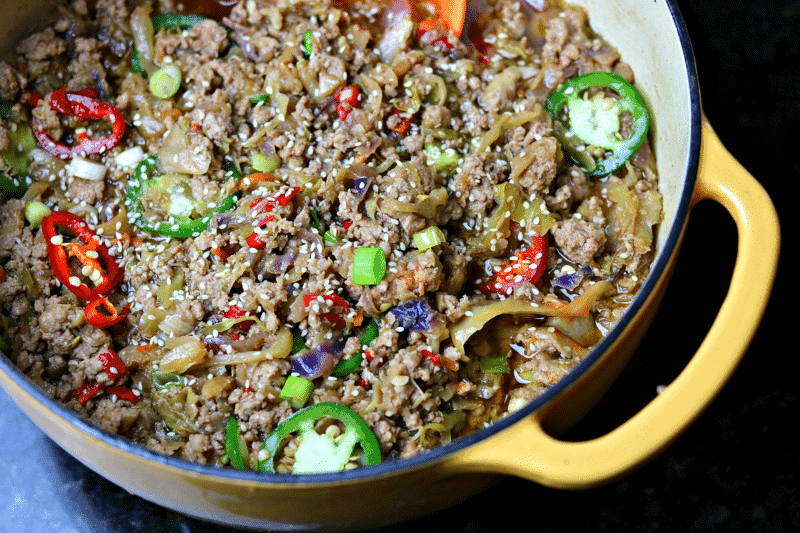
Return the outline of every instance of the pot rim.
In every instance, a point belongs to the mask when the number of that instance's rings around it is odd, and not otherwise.
[[[676,253],[687,218],[697,176],[700,148],[702,114],[698,79],[693,50],[685,22],[675,0],[665,0],[681,45],[689,90],[689,108],[691,120],[689,131],[689,152],[683,188],[676,209],[675,222],[668,232],[662,249],[656,258],[645,282],[624,314],[611,333],[595,346],[587,357],[549,389],[522,408],[487,427],[417,456],[341,472],[297,475],[293,474],[270,474],[249,470],[239,470],[195,463],[181,458],[158,454],[120,435],[107,432],[93,425],[49,396],[29,379],[2,353],[0,359],[0,369],[31,397],[87,435],[106,443],[123,452],[195,475],[221,478],[226,481],[270,485],[336,485],[389,475],[402,470],[413,470],[433,463],[492,436],[533,413],[567,388],[589,369],[607,351],[638,313],[666,272],[672,257]]]

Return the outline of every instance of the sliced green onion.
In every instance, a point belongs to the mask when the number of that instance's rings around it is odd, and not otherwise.
[[[149,85],[152,94],[159,98],[165,99],[170,98],[177,93],[181,83],[182,77],[182,73],[180,69],[177,65],[167,65],[157,70],[150,78]]]
[[[353,282],[357,285],[378,285],[385,275],[386,269],[386,260],[383,251],[380,247],[363,247],[356,250],[353,257],[352,274]]]
[[[341,239],[335,236],[329,231],[325,231],[323,235],[324,240],[331,243],[336,243],[340,242]]]
[[[39,227],[43,218],[50,215],[52,211],[48,206],[41,202],[37,201],[31,201],[26,204],[24,208],[24,215],[33,228]]]
[[[445,241],[445,237],[442,231],[437,226],[432,226],[416,233],[412,237],[416,246],[420,251],[424,251],[444,242]]]
[[[184,286],[185,276],[184,269],[180,266],[175,266],[170,282],[159,286],[156,293],[157,300],[163,308],[168,310],[177,305],[177,301],[172,299],[172,295],[177,291],[182,290]],[[195,329],[193,325],[191,329]]]
[[[310,397],[314,387],[313,382],[307,378],[296,376],[289,376],[286,381],[279,395],[281,399],[288,401],[295,410],[303,407]]]
[[[483,357],[480,361],[480,367],[483,373],[488,374],[498,374],[510,372],[510,368],[506,357],[501,355],[499,356],[491,356]]]
[[[406,96],[392,101],[392,105],[397,109],[402,112],[414,114],[421,109],[422,101],[416,88],[413,84],[405,89]]]
[[[312,40],[313,33],[311,30],[307,30],[304,34],[303,41],[303,53],[306,59],[310,58],[313,51],[313,47]]]
[[[256,105],[263,102],[266,102],[271,99],[269,94],[260,94],[262,95],[255,96],[250,98],[250,103]]]
[[[239,470],[243,470],[246,468],[241,444],[238,425],[234,416],[230,414],[226,429],[226,438],[225,443],[226,451],[232,467]]]
[[[269,173],[275,171],[280,166],[281,162],[280,156],[277,154],[273,154],[268,156],[261,152],[255,152],[252,154],[251,161],[252,167],[255,171]]]

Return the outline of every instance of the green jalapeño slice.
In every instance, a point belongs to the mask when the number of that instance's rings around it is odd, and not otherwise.
[[[547,100],[546,107],[554,120],[554,131],[568,158],[588,175],[601,176],[607,175],[622,167],[633,155],[645,139],[649,128],[648,112],[637,90],[621,76],[605,72],[594,72],[570,79]],[[630,132],[621,132],[624,114],[629,114],[632,122]],[[585,92],[591,89],[605,89],[596,91],[591,97]],[[616,95],[609,95],[609,90]]]
[[[299,410],[279,424],[267,437],[261,451],[269,456],[259,460],[258,471],[275,473],[275,458],[285,438],[296,433],[299,444],[294,454],[293,474],[334,472],[343,470],[349,461],[356,445],[360,445],[363,453],[363,462],[368,465],[380,464],[382,458],[379,444],[376,437],[370,428],[359,415],[345,406],[334,402],[323,402]],[[328,434],[318,434],[315,429],[315,423],[326,416],[338,420],[344,427],[344,432],[336,439]]]
[[[229,195],[212,204],[198,201],[192,196],[189,176],[178,174],[157,175],[157,157],[151,154],[138,165],[129,181],[126,193],[126,205],[133,221],[140,228],[147,231],[177,238],[196,237],[206,229],[212,216],[216,213],[222,213],[234,207],[236,200],[236,195]]]

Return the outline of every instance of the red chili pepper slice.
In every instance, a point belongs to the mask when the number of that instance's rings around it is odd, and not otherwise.
[[[402,116],[399,121],[392,129],[393,132],[399,135],[405,134],[408,130],[412,124],[413,120],[412,116]],[[394,108],[390,115],[395,115],[403,113],[400,109]]]
[[[121,111],[114,106],[96,99],[98,92],[90,88],[85,88],[75,92],[67,92],[65,86],[50,93],[48,101],[51,108],[60,113],[74,118],[79,121],[98,120],[104,119],[112,124],[112,133],[107,137],[97,140],[93,140],[84,135],[79,135],[79,144],[71,148],[51,138],[48,133],[41,128],[39,122],[34,118],[32,122],[33,134],[39,146],[54,156],[67,159],[80,155],[84,156],[102,153],[117,146],[125,132],[125,121]]]
[[[516,253],[513,260],[498,272],[495,280],[481,285],[484,292],[503,295],[510,295],[515,287],[525,282],[537,283],[546,269],[548,264],[549,248],[546,235],[544,236],[534,236],[532,240],[533,247]]]
[[[344,313],[350,312],[350,304],[343,298],[337,295],[304,294],[303,297],[303,301],[306,307],[309,306],[319,299],[331,302],[335,306],[342,308]],[[320,313],[320,316],[332,324],[340,328],[344,328],[347,324],[345,319],[338,314],[331,312],[327,312],[323,313]]]
[[[359,89],[355,86],[344,86],[336,93],[335,100],[337,103],[336,110],[340,120],[344,121],[348,116],[351,109],[358,106],[360,95]]]
[[[128,374],[128,368],[119,356],[114,350],[109,349],[107,352],[101,353],[98,357],[108,377],[113,381]]]
[[[231,305],[226,311],[222,313],[223,317],[227,319],[234,319],[243,317],[249,314],[236,305]]]
[[[472,39],[472,43],[476,50],[480,55],[478,62],[484,65],[489,63],[494,52],[494,47],[490,44],[485,41],[481,38]]]
[[[268,197],[262,197],[253,201],[250,205],[250,209],[260,213],[265,212],[270,212],[274,209],[275,199]]]
[[[124,273],[106,247],[96,240],[96,235],[81,218],[67,211],[56,211],[43,219],[41,229],[47,245],[48,255],[55,277],[66,287],[82,300],[92,301],[111,292],[121,281]],[[93,289],[81,281],[79,277],[71,272],[69,265],[69,257],[75,257],[83,266],[81,274],[90,278],[94,275],[97,280]],[[73,232],[82,243],[63,243],[63,236],[57,233],[56,226],[64,226]]]
[[[246,241],[249,247],[255,249],[261,249],[266,245],[257,233],[254,233],[247,237]]]
[[[36,107],[42,98],[41,94],[37,92],[32,92],[29,97],[28,104],[32,107]]]
[[[435,354],[429,350],[425,349],[422,349],[421,352],[424,358],[429,359],[434,365],[439,366],[441,362],[440,360],[440,356]]]
[[[76,398],[78,402],[82,405],[98,394],[103,390],[102,384],[94,382],[96,383],[84,384],[77,388],[78,389],[73,390],[73,394]]]
[[[227,310],[222,313],[222,316],[227,319],[236,319],[244,317],[250,314],[236,305],[231,305]],[[238,323],[234,327],[243,331],[247,330],[255,321],[243,321]]]
[[[294,186],[278,195],[276,199],[281,206],[285,206],[289,204],[296,195],[301,189],[299,186]]]
[[[85,309],[85,316],[88,323],[94,327],[100,329],[104,329],[118,324],[126,319],[131,307],[130,303],[125,306],[119,314],[116,309],[105,296],[101,296],[89,303]],[[109,313],[105,314],[100,310],[104,308]]]
[[[222,260],[226,260],[231,256],[226,251],[221,248],[212,248],[210,252],[217,256]]]
[[[301,189],[299,186],[294,186],[279,194],[274,197],[262,197],[255,200],[250,204],[250,209],[260,213],[267,213],[272,212],[276,202],[282,206],[288,205]],[[247,244],[252,248],[257,249],[261,249],[266,245],[258,234],[254,232],[246,240]],[[262,229],[275,218],[272,214],[258,221],[255,226]]]
[[[125,400],[135,404],[139,402],[140,396],[136,394],[136,392],[129,388],[121,386],[111,386],[106,389],[106,393],[110,395],[115,396],[119,399]]]

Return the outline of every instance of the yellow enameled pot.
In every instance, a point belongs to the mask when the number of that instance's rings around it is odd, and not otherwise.
[[[362,529],[396,522],[449,506],[478,492],[501,475],[515,475],[552,487],[580,489],[606,483],[629,473],[665,448],[694,421],[722,388],[744,354],[756,330],[770,294],[778,260],[779,226],[774,207],[760,184],[729,155],[702,114],[692,49],[680,14],[671,0],[641,1],[574,0],[588,9],[593,28],[618,49],[636,72],[636,83],[653,115],[652,133],[666,215],[658,235],[658,251],[651,274],[616,330],[577,367],[539,399],[491,427],[419,457],[343,473],[300,476],[267,475],[198,465],[152,453],[137,445],[94,428],[32,386],[5,356],[0,357],[0,384],[29,417],[54,441],[90,468],[134,494],[185,514],[226,524],[257,529],[284,530]],[[563,442],[556,437],[577,422],[604,393],[627,362],[652,319],[664,293],[689,214],[694,204],[706,198],[721,203],[734,219],[739,233],[738,252],[729,292],[708,335],[682,373],[648,405],[620,427],[601,437],[587,442]],[[0,33],[4,50],[43,19],[45,1],[5,1]]]

